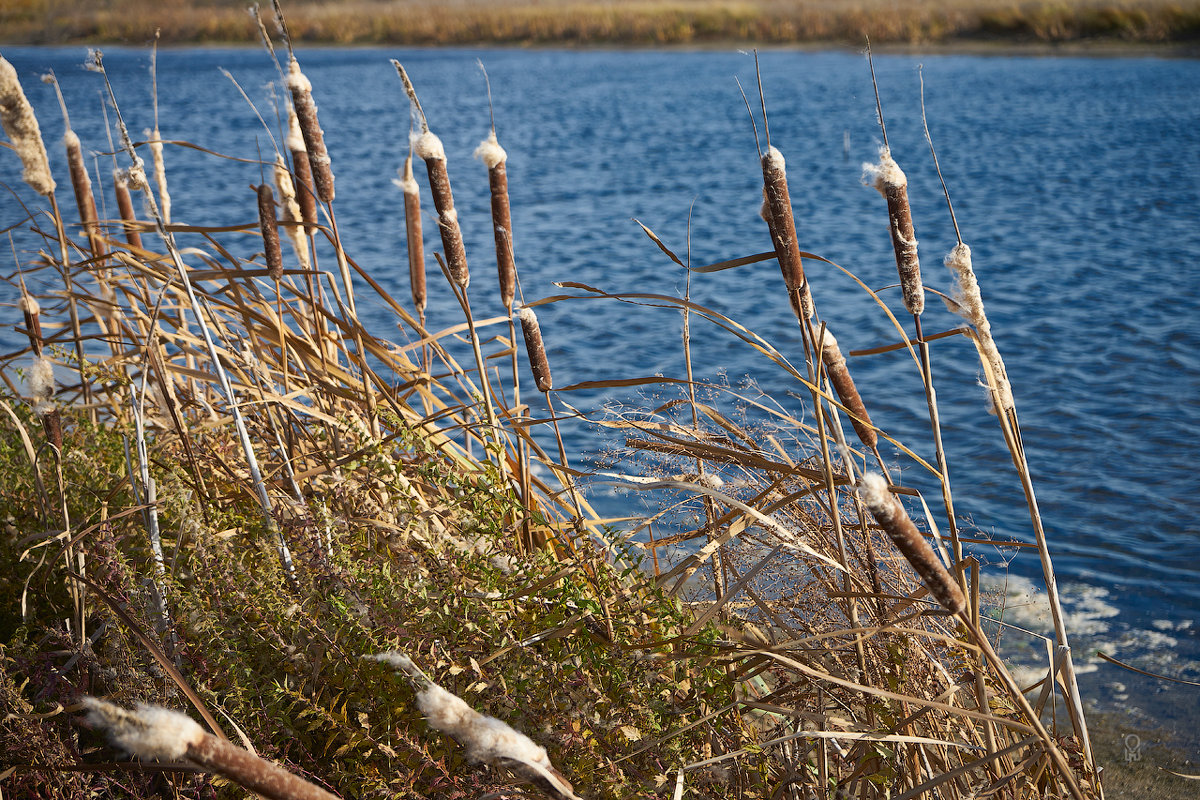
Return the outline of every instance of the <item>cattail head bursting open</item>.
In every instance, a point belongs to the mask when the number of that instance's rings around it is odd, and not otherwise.
[[[794,310],[805,318],[812,318],[814,309],[810,288],[806,279],[802,263],[786,175],[786,165],[782,153],[772,145],[762,157],[761,163],[764,179],[765,204],[763,209],[784,279]]]
[[[151,159],[154,166],[156,188],[158,192],[159,207],[164,221],[169,224],[171,220],[171,198],[168,188],[165,170],[164,148],[160,133],[156,126],[154,131],[146,130],[144,133],[147,139],[151,154]]]
[[[979,347],[993,375],[998,403],[994,404],[993,411],[1002,413],[1015,407],[1011,386],[1003,361],[991,333],[991,327],[986,315],[977,278],[973,270],[971,248],[964,243],[958,243],[944,259],[945,266],[955,273],[957,284],[957,312],[976,329]]]
[[[425,161],[431,190],[439,221],[439,230],[443,244],[447,268],[453,281],[463,289],[468,287],[470,279],[465,250],[447,170],[446,156],[441,140],[430,131],[426,130],[413,139],[414,153]]]
[[[549,392],[553,386],[552,378],[547,356],[537,317],[532,308],[523,305],[518,312],[531,369],[538,389],[543,392]]]
[[[302,212],[301,217],[306,225],[317,224],[317,203],[310,161],[294,106],[289,105],[288,112],[289,127],[286,142],[292,161],[297,199]]]
[[[282,257],[279,238],[273,191],[267,183],[256,186],[258,212],[261,232],[264,248],[264,256],[270,277],[275,280],[280,280],[283,274]]]
[[[51,175],[47,154],[36,116],[20,84],[16,70],[10,62],[0,56],[0,122],[23,164],[23,180],[40,195],[50,196],[57,186]]]
[[[829,380],[842,403],[850,413],[850,421],[860,441],[868,448],[875,448],[878,443],[878,435],[873,427],[867,411],[850,373],[844,356],[834,335],[826,328],[821,346],[821,355]]]
[[[307,154],[317,197],[324,202],[331,202],[334,198],[334,177],[331,170],[331,160],[324,143],[323,132],[319,124],[316,105],[312,97],[312,84],[302,72],[297,61],[294,57],[289,60],[287,83],[288,88],[291,93],[295,111]]]
[[[132,247],[140,249],[143,245],[140,233],[136,226],[136,216],[131,195],[127,170],[119,168],[113,170],[113,184],[119,212],[123,224],[126,241]]]
[[[877,473],[865,473],[862,478],[858,488],[859,495],[878,523],[918,574],[927,588],[941,606],[952,613],[959,613],[966,608],[966,601],[959,586],[942,564],[901,505],[889,492],[887,480]]]
[[[404,197],[407,248],[410,277],[410,285],[414,306],[419,314],[423,314],[427,303],[425,261],[423,247],[423,232],[421,218],[419,186],[414,176],[412,166],[412,155],[406,157],[399,179],[394,179],[393,183],[402,190]]]
[[[488,168],[494,238],[501,298],[506,310],[511,311],[515,297],[516,271],[512,238],[512,229],[506,166],[507,154],[499,144],[494,129],[480,144],[475,151],[475,157],[481,159]]]
[[[19,307],[23,314],[27,333],[33,347],[35,356],[40,356],[42,348],[42,332],[40,324],[40,305],[36,299],[23,291],[18,303]]]
[[[889,227],[906,310],[915,315],[920,315],[924,309],[924,295],[915,233],[907,191],[907,177],[892,157],[886,145],[880,149],[880,161],[876,164],[863,164],[863,181],[881,193],[887,201],[889,216]]]

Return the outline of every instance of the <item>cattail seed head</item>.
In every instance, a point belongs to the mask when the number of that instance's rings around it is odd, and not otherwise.
[[[999,404],[993,404],[993,412],[1002,413],[1015,407],[1011,386],[1003,361],[991,333],[991,327],[986,315],[977,279],[973,270],[970,246],[959,242],[944,259],[945,266],[955,273],[957,281],[956,301],[957,305],[956,311],[976,329],[979,348],[991,371]]]
[[[929,544],[920,533],[901,505],[890,493],[886,479],[877,473],[865,473],[862,478],[858,488],[859,495],[876,520],[920,577],[933,596],[944,608],[952,613],[959,613],[965,609],[966,601],[961,589],[938,559]]]
[[[23,293],[17,304],[24,315],[25,326],[36,356],[41,356],[42,340],[42,333],[40,323],[40,306],[37,300],[31,295]]]
[[[289,105],[288,112],[289,127],[286,139],[286,145],[290,153],[295,177],[295,185],[297,200],[301,209],[301,217],[306,225],[316,224],[318,220],[316,198],[310,162],[297,115],[294,106]]]
[[[518,312],[531,369],[538,389],[543,392],[549,392],[553,386],[551,373],[538,319],[532,308],[523,305]]]
[[[311,266],[308,245],[302,225],[303,213],[297,198],[294,184],[282,154],[277,154],[273,174],[276,188],[279,193],[283,221],[289,223],[284,230],[296,255],[301,269],[308,270]]]
[[[287,85],[291,93],[298,124],[304,141],[317,197],[324,202],[331,202],[334,198],[334,179],[331,169],[331,160],[326,149],[317,114],[317,107],[312,97],[312,86],[310,81],[301,71],[297,60],[293,57],[289,62]]]
[[[163,221],[168,224],[171,222],[171,198],[168,190],[165,170],[164,149],[160,134],[157,128],[152,132],[147,129],[144,134],[148,140],[154,167],[156,186],[158,193],[158,202]]]
[[[270,277],[277,281],[281,279],[283,274],[282,257],[278,232],[278,226],[275,210],[274,196],[271,188],[267,183],[256,186],[259,219],[264,248],[264,256]]]
[[[863,181],[877,189],[886,199],[889,213],[889,227],[899,274],[905,307],[912,314],[919,315],[923,312],[925,301],[916,239],[908,197],[906,176],[892,157],[888,148],[883,146],[880,151],[880,160],[878,164],[863,164]]]
[[[511,232],[511,215],[506,168],[507,154],[499,144],[494,129],[475,151],[474,156],[482,160],[488,168],[493,228],[501,298],[506,310],[511,311],[515,296],[516,270]]]
[[[878,445],[878,436],[872,425],[870,418],[848,368],[846,360],[833,334],[826,328],[823,339],[821,354],[829,380],[842,403],[850,413],[850,421],[859,439],[866,447],[873,449]]]
[[[36,404],[50,400],[54,393],[54,374],[52,361],[44,356],[40,356],[34,359],[29,375],[28,381],[30,394]]]
[[[408,155],[405,160],[399,179],[394,179],[393,183],[401,189],[404,195],[407,249],[410,275],[410,285],[414,306],[419,314],[423,314],[427,300],[425,263],[423,247],[423,236],[420,207],[420,196],[419,187],[412,170],[412,156]]]
[[[414,153],[425,161],[432,195],[439,220],[439,230],[444,248],[447,268],[454,282],[464,289],[469,286],[470,276],[461,231],[458,221],[448,175],[445,152],[441,140],[430,131],[426,130],[413,141]]]
[[[793,308],[799,318],[813,318],[814,308],[810,289],[805,276],[797,236],[786,175],[786,165],[782,153],[772,145],[763,156],[761,162],[764,179],[764,195],[765,201],[762,211],[769,228],[776,253]]]
[[[139,230],[135,227],[136,217],[131,196],[127,169],[114,169],[113,174],[113,182],[119,213],[123,223],[126,241],[132,247],[141,249],[143,245]]]
[[[36,193],[48,197],[54,192],[56,185],[51,174],[47,154],[36,116],[21,86],[15,69],[12,64],[0,55],[0,123],[15,149],[23,164],[23,179]]]

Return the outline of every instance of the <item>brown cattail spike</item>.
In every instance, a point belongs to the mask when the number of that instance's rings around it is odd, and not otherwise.
[[[49,167],[48,158],[38,122],[21,86],[15,69],[12,64],[0,55],[0,123],[13,145],[23,164],[23,179],[36,193],[49,197],[54,191],[56,186]]]
[[[468,287],[470,278],[461,231],[458,221],[449,180],[444,149],[440,139],[427,129],[414,143],[414,152],[426,162],[431,191],[439,220],[439,228],[445,253],[447,267],[454,282],[464,289]]]
[[[116,196],[119,213],[123,223],[125,238],[130,247],[141,249],[143,245],[138,228],[136,226],[136,215],[132,201],[127,170],[122,169],[113,170],[114,192]]]
[[[949,612],[956,614],[964,610],[966,606],[965,598],[960,588],[936,556],[929,544],[920,533],[901,505],[889,492],[887,480],[878,474],[868,473],[863,476],[858,489],[860,496],[879,524],[917,573],[936,600]]]
[[[552,378],[547,356],[537,317],[532,308],[522,307],[518,311],[531,369],[538,389],[543,392],[549,392],[553,387]]]
[[[290,59],[287,84],[292,96],[293,104],[309,161],[317,197],[324,202],[331,202],[334,198],[334,179],[331,169],[331,160],[324,144],[323,133],[318,122],[317,107],[312,97],[312,84],[301,71],[299,65],[294,57]]]
[[[414,306],[420,315],[424,314],[427,301],[425,263],[423,247],[423,235],[421,219],[419,187],[412,170],[412,156],[408,155],[399,179],[394,179],[393,183],[401,189],[404,195],[407,247],[410,277],[410,285]]]
[[[889,226],[906,309],[916,316],[923,312],[925,303],[916,238],[907,191],[907,177],[892,158],[889,149],[885,146],[881,148],[879,164],[864,164],[864,179],[876,188],[886,199],[889,213]]]
[[[297,199],[302,213],[301,218],[306,225],[313,225],[317,223],[317,203],[310,161],[298,119],[294,107],[289,106],[289,126],[286,142],[292,161]]]
[[[499,144],[494,129],[475,151],[474,155],[482,160],[488,169],[491,198],[491,206],[501,299],[507,311],[511,312],[515,296],[516,274],[511,229],[511,216],[506,168],[507,153]]]
[[[96,227],[98,219],[97,208],[88,171],[83,159],[81,142],[77,134],[69,128],[64,135],[63,140],[66,151],[70,175],[80,221],[94,247],[99,244],[96,234]]]
[[[277,281],[281,279],[283,273],[282,258],[273,192],[270,186],[265,183],[256,187],[260,228],[264,247],[264,256],[270,277]]]
[[[799,317],[812,318],[814,309],[811,292],[804,273],[787,182],[785,161],[780,151],[772,145],[762,157],[765,201],[764,208],[764,217],[768,224],[777,256],[793,307]]]
[[[873,427],[869,416],[847,366],[846,360],[839,347],[837,340],[827,328],[823,337],[821,354],[829,380],[842,403],[850,413],[851,423],[859,439],[867,447],[873,449],[878,445],[878,435]]]

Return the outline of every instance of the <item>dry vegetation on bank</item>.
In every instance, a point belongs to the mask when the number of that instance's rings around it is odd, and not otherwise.
[[[1094,797],[1100,794],[1060,617],[1044,681],[1021,688],[994,652],[980,602],[977,564],[964,551],[942,452],[911,467],[940,489],[941,521],[878,455],[881,437],[806,279],[788,191],[784,156],[764,141],[763,252],[694,273],[777,259],[783,276],[775,299],[794,308],[805,351],[785,354],[729,317],[681,298],[574,285],[517,310],[530,364],[522,363],[514,318],[475,319],[467,292],[491,291],[489,257],[463,251],[445,155],[405,70],[393,63],[416,108],[418,169],[399,182],[409,208],[410,286],[388,285],[353,261],[353,231],[337,226],[337,153],[325,154],[312,100],[321,96],[292,58],[279,71],[297,116],[282,151],[263,160],[269,183],[245,192],[246,224],[238,230],[197,228],[168,210],[170,150],[113,132],[123,151],[112,185],[93,184],[73,168],[71,192],[55,185],[48,163],[80,158],[77,136],[43,135],[9,65],[0,60],[0,113],[25,171],[28,218],[5,219],[33,240],[11,275],[14,323],[30,345],[2,360],[0,471],[6,519],[0,541],[0,786],[10,796],[238,796],[240,785],[273,797],[477,797],[538,791],[555,798],[708,797],[944,797]],[[675,396],[656,410],[592,416],[597,424],[624,432],[626,459],[598,478],[666,498],[651,522],[674,535],[639,544],[592,513],[563,452],[554,417],[572,388],[556,386],[542,347],[533,309],[550,301],[590,306],[618,301],[676,307],[688,326],[713,323],[784,370],[807,400],[802,415],[758,403],[703,375],[644,380]],[[924,377],[935,444],[939,435],[929,344],[952,337],[975,344],[1003,437],[1026,495],[1048,579],[1053,575],[1020,440],[1018,419],[964,245],[950,255],[966,325],[926,338],[920,323],[924,303],[903,174],[886,153],[874,173],[889,217],[914,335],[894,317],[896,342]],[[493,129],[479,150],[486,166],[453,164],[455,181],[488,181],[502,297],[510,310],[523,243],[508,229],[505,156]],[[465,321],[446,332],[426,331],[422,312],[428,292],[453,292]],[[392,342],[365,328],[355,310],[368,298],[393,313],[402,335]],[[542,392],[553,416],[532,420],[520,392]],[[440,238],[426,286],[421,221]],[[115,192],[121,219],[98,219],[96,193]],[[42,131],[58,130],[54,108],[39,108]],[[191,719],[157,710],[122,711],[139,703],[170,707]],[[524,284],[525,298],[560,289]],[[238,256],[249,235],[262,250]],[[739,422],[747,407],[766,424]],[[650,233],[665,259],[684,264]],[[864,284],[863,301],[887,308]],[[56,201],[73,194],[75,214]]]
[[[677,45],[732,42],[756,44],[834,43],[858,45],[866,34],[878,43],[920,44],[995,41],[1014,43],[1053,43],[1095,40],[1122,43],[1186,43],[1200,38],[1200,4],[1195,0],[1074,0],[1060,3],[1047,0],[957,0],[948,3],[925,0],[791,3],[780,0],[618,0],[614,2],[558,2],[462,0],[443,4],[427,1],[338,0],[330,3],[300,2],[290,5],[289,20],[296,41],[348,44],[458,45],[487,43]],[[0,0],[0,38],[12,43],[120,42],[137,45],[150,41],[159,28],[165,43],[254,42],[258,35],[240,0],[210,0],[206,2],[127,0],[117,3],[87,0]]]

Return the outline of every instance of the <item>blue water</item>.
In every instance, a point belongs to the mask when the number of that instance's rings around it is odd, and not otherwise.
[[[894,155],[907,172],[927,285],[949,292],[950,275],[939,263],[955,238],[921,131],[917,66],[924,63],[928,117],[965,240],[970,244],[995,334],[1008,366],[1058,574],[1070,597],[1100,598],[1102,607],[1075,645],[1079,660],[1098,647],[1149,668],[1200,679],[1200,478],[1193,461],[1200,428],[1200,62],[1181,60],[939,56],[879,56],[876,65]],[[408,106],[388,58],[400,57],[413,77],[432,126],[445,142],[473,271],[471,297],[478,317],[498,314],[484,169],[470,155],[488,127],[486,96],[475,58],[483,58],[492,78],[500,139],[508,151],[515,246],[527,300],[557,293],[553,281],[577,281],[615,291],[682,293],[685,278],[629,220],[637,216],[683,255],[690,218],[693,264],[708,263],[770,249],[759,211],[761,178],[752,131],[733,76],[753,85],[753,61],[741,53],[613,51],[315,50],[302,52],[334,161],[339,222],[351,254],[397,297],[407,298],[402,199],[390,182],[407,149]],[[859,181],[862,161],[874,159],[879,137],[867,64],[858,54],[768,52],[761,57],[773,142],[785,153],[802,246],[846,266],[876,289],[896,282],[883,200]],[[933,355],[957,510],[999,539],[1031,539],[1019,485],[977,383],[978,365],[965,338],[935,342]],[[158,59],[162,134],[247,160],[272,149],[264,130],[218,67],[230,69],[278,130],[264,87],[276,74],[257,50],[164,50]],[[596,301],[557,304],[539,309],[557,384],[652,374],[683,377],[678,313]],[[175,219],[207,226],[251,221],[259,167],[169,148],[167,155]],[[773,262],[694,278],[693,299],[733,317],[798,358],[800,343]],[[52,141],[61,130],[52,93],[35,78],[54,67],[87,148],[106,151],[98,76],[81,71],[82,49],[8,49]],[[932,460],[924,401],[910,360],[886,354],[851,361],[876,423]],[[810,261],[808,268],[819,310],[848,349],[894,341],[895,333],[852,281],[833,268]],[[740,384],[747,375],[796,414],[800,387],[731,337],[697,321],[692,349],[696,375]],[[1153,683],[1102,664],[1081,679],[1097,700],[1128,701],[1168,725],[1188,726],[1172,715],[1200,706],[1200,689]],[[105,53],[119,99],[135,135],[152,125],[147,52],[117,49]],[[429,327],[436,330],[459,321],[458,307],[431,273]],[[578,459],[602,448],[595,429],[578,424],[564,431]],[[611,399],[656,404],[623,390],[566,397],[585,410]],[[931,298],[924,322],[927,333],[959,322]],[[0,177],[28,199],[10,154],[0,153]],[[1039,577],[1037,557],[1022,554],[1009,567],[1015,576]],[[596,501],[604,513],[625,513],[627,500],[600,491]],[[362,311],[385,336],[396,328],[381,306]],[[0,201],[5,226],[20,219],[15,201]],[[882,294],[902,318],[897,291]],[[906,464],[906,480],[925,480]]]

